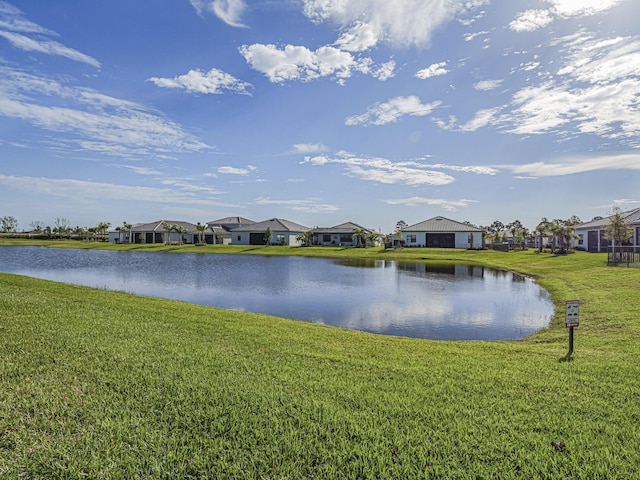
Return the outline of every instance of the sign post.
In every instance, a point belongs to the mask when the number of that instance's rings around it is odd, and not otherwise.
[[[579,327],[579,300],[567,300],[566,303],[566,312],[565,325],[569,330],[569,355],[573,354],[574,346],[574,327]]]

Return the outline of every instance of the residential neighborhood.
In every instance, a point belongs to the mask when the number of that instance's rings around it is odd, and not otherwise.
[[[373,246],[472,249],[490,248],[500,250],[519,248],[550,249],[561,253],[572,249],[593,252],[607,252],[613,247],[640,250],[640,208],[624,211],[616,210],[613,214],[583,222],[578,218],[549,221],[544,217],[534,230],[526,228],[517,220],[508,224],[497,221],[488,226],[476,226],[468,222],[437,216],[410,224],[400,219],[394,232],[386,234],[350,221],[331,226],[306,226],[285,218],[272,218],[258,222],[241,216],[230,216],[196,224],[181,220],[157,220],[145,223],[130,224],[125,222],[113,229],[108,221],[91,228],[72,227],[67,219],[57,217],[55,227],[45,226],[39,222],[32,222],[32,230],[22,230],[22,234],[46,238],[100,239],[115,243],[154,244],[241,245],[372,247]],[[18,235],[18,221],[12,216],[0,217],[0,233]],[[615,236],[610,232],[614,220],[625,227]]]

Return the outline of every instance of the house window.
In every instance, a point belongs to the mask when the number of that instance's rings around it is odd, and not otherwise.
[[[353,241],[353,236],[351,235],[346,235],[342,234],[341,236],[340,234],[340,242],[343,243],[349,243]]]
[[[407,243],[416,243],[417,239],[417,235],[413,234],[409,234],[408,236],[407,234]]]
[[[323,243],[329,243],[331,240],[331,235],[327,234],[324,234],[323,237]]]
[[[241,235],[238,235],[237,237],[237,241],[241,241]]]
[[[285,237],[283,234],[279,234],[276,236],[277,242],[280,245],[285,245]]]
[[[584,243],[584,235],[580,234],[577,236],[578,240],[578,245],[583,245]]]

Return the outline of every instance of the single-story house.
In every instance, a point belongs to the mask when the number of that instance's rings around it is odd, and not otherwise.
[[[455,221],[441,216],[438,216],[410,226],[401,230],[402,240],[405,246],[410,247],[447,248],[467,248],[478,249],[482,248],[482,236],[483,230],[470,224]]]
[[[331,227],[314,228],[311,240],[311,245],[324,246],[356,246],[358,241],[354,236],[354,231],[364,230],[367,235],[375,232],[352,222],[348,222]]]
[[[598,217],[591,221],[576,225],[574,232],[575,238],[573,247],[583,249],[590,252],[607,252],[607,248],[610,243],[605,237],[606,229],[610,222],[612,216],[604,218]],[[626,222],[632,227],[632,235],[629,241],[622,245],[640,246],[640,207],[632,210],[620,213]]]
[[[242,226],[235,228],[231,231],[233,245],[265,245],[268,243],[274,245],[279,245],[300,246],[301,242],[296,238],[303,233],[309,230],[309,228],[284,219],[274,218],[260,222]],[[268,242],[265,236],[268,229],[271,231],[271,236]]]
[[[185,243],[192,244],[198,242],[198,231],[195,224],[182,221],[174,221],[161,220],[143,224],[134,224],[129,231],[115,232],[109,232],[109,242],[157,244],[155,243]]]
[[[257,222],[243,217],[234,216],[232,217],[227,217],[207,222],[207,224],[209,231],[208,233],[212,233],[212,242],[208,242],[206,243],[221,244],[232,244],[232,236],[231,231],[237,228],[244,226],[255,224]]]

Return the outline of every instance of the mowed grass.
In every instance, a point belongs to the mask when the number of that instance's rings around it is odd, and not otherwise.
[[[503,253],[421,249],[400,250],[166,246],[173,250],[223,253],[298,254],[438,262],[480,263],[535,275],[554,296],[557,312],[550,328],[518,342],[446,342],[379,336],[292,320],[224,310],[0,274],[0,478],[217,478],[296,479],[301,478],[547,478],[551,479],[638,478],[640,462],[640,269],[606,267],[606,255],[581,253],[557,257],[532,251]],[[580,299],[581,326],[575,330],[575,354],[567,358],[568,335],[564,325],[564,300]]]

